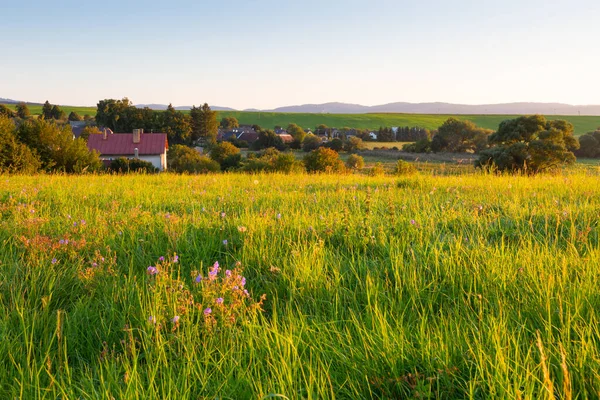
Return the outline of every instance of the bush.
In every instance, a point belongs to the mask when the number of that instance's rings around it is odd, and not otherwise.
[[[179,173],[208,173],[220,171],[220,164],[206,156],[201,155],[198,151],[189,147],[182,145],[175,145],[168,151],[168,167],[169,169]]]
[[[385,170],[383,166],[380,162],[378,162],[370,169],[369,174],[371,176],[380,176],[385,175]]]
[[[432,141],[428,139],[423,139],[413,143],[411,143],[403,145],[402,150],[406,152],[415,153],[428,153],[432,151]]]
[[[307,135],[304,139],[303,143],[302,148],[304,152],[309,152],[315,150],[321,146],[322,144],[322,140],[319,136],[313,135]]]
[[[311,152],[304,157],[304,163],[308,172],[340,172],[344,170],[344,164],[339,158],[338,153],[333,150],[322,147]]]
[[[362,139],[358,137],[352,137],[348,138],[344,143],[344,150],[351,153],[359,151],[364,149],[366,147],[365,146]]]
[[[395,169],[395,174],[398,175],[405,175],[412,174],[416,172],[416,167],[412,164],[403,160],[398,160]]]
[[[342,140],[338,138],[334,138],[334,139],[327,143],[326,143],[325,147],[326,147],[335,151],[339,153],[343,149],[344,145],[343,141]]]
[[[229,157],[240,153],[239,148],[235,147],[232,143],[228,142],[221,142],[216,144],[211,148],[210,153],[210,158],[220,164],[223,169],[223,162]]]
[[[273,147],[279,150],[285,150],[287,147],[278,134],[271,130],[262,130],[257,126],[258,138],[252,145],[252,149],[256,150],[260,150],[269,148]]]
[[[257,154],[251,153],[243,163],[242,170],[249,172],[283,172],[285,173],[298,172],[303,170],[303,165],[295,157],[293,153],[282,153],[274,148],[269,148]]]
[[[223,171],[227,171],[234,170],[240,167],[242,159],[242,157],[240,153],[236,153],[238,154],[233,154],[226,157],[221,164],[221,168]]]
[[[364,166],[364,161],[363,157],[360,156],[355,154],[351,154],[347,160],[346,162],[346,166],[348,169],[357,170],[361,170]]]
[[[121,173],[130,173],[134,172],[143,173],[158,173],[158,168],[154,167],[153,164],[147,161],[138,159],[129,159],[122,157],[117,159],[113,160],[108,168],[111,171]]]

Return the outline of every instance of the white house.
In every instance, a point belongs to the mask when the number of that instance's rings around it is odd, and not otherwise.
[[[106,129],[102,135],[93,134],[88,137],[88,148],[90,151],[94,150],[100,153],[100,158],[107,166],[115,159],[123,157],[131,159],[136,158],[141,160],[148,161],[161,171],[167,170],[167,153],[168,147],[167,134],[163,133],[143,133],[143,129],[134,129],[133,134],[125,133],[121,133],[109,134]]]

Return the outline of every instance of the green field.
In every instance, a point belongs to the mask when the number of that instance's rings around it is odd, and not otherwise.
[[[233,116],[242,124],[252,125],[256,124],[266,128],[271,128],[278,125],[284,127],[291,123],[295,123],[305,128],[313,129],[320,124],[338,128],[347,127],[365,129],[377,129],[382,126],[416,126],[433,130],[438,128],[450,115],[391,114],[325,114],[291,113],[255,112],[221,111],[218,117]],[[576,135],[581,135],[600,127],[600,116],[546,116],[550,119],[565,119],[574,124]],[[457,118],[470,120],[482,127],[496,130],[501,121],[518,116],[494,115],[458,115]],[[95,115],[96,107],[80,107],[60,106],[67,114],[74,110],[82,116],[86,114]],[[41,106],[30,106],[32,114],[40,114]]]
[[[597,175],[571,172],[565,175],[525,177],[470,174],[458,176],[367,177],[358,175],[254,175],[232,174],[200,176],[155,175],[151,176],[0,176],[0,361],[0,399],[127,399],[406,399],[594,399],[600,397],[600,259],[599,238],[600,182]],[[262,311],[252,306],[265,294]],[[221,271],[208,271],[217,260]]]
[[[94,107],[65,106],[59,106],[67,115],[67,117],[70,112],[74,111],[83,117],[85,115],[95,116],[97,109],[94,105]],[[28,104],[28,107],[32,115],[40,115],[42,110],[43,104]],[[14,104],[4,104],[14,110],[17,106]]]

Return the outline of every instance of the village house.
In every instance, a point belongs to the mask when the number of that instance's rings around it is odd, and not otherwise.
[[[167,170],[167,153],[168,147],[167,134],[163,133],[143,133],[143,129],[134,129],[133,133],[118,133],[112,134],[106,129],[101,135],[95,134],[90,136],[88,140],[88,149],[91,151],[95,150],[100,154],[100,158],[107,166],[114,160],[122,157],[131,159],[135,158],[149,162],[161,171]]]
[[[219,129],[217,139],[221,141],[229,141],[235,139],[246,142],[249,144],[251,144],[257,140],[258,140],[258,133],[250,126],[240,126],[240,127],[229,130],[228,131]]]

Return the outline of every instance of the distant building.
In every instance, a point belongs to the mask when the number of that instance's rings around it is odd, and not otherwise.
[[[228,130],[222,130],[220,129],[218,134],[217,139],[223,141],[228,141],[234,139],[245,141],[250,144],[258,140],[258,134],[252,127],[248,126],[241,126],[241,127]]]
[[[90,151],[94,150],[100,153],[100,158],[107,166],[114,160],[122,157],[132,159],[136,158],[142,160],[150,162],[161,171],[167,170],[167,155],[168,145],[167,134],[163,133],[148,133],[144,134],[142,129],[134,129],[134,133],[121,133],[111,134],[106,129],[102,135],[90,135],[88,142],[88,148]]]
[[[284,144],[288,144],[293,142],[294,140],[293,136],[287,133],[278,134],[279,138],[280,137]]]

